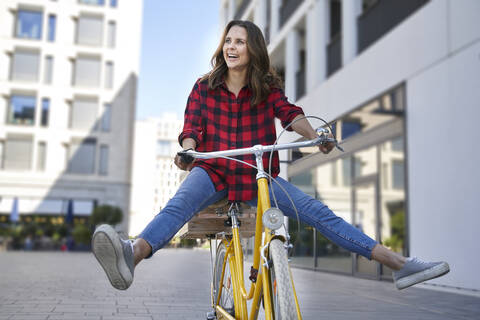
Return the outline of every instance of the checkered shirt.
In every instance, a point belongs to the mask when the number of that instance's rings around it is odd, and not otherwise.
[[[302,108],[289,103],[282,90],[277,88],[272,88],[268,97],[265,101],[254,107],[251,104],[252,89],[246,87],[242,88],[237,97],[229,91],[224,83],[215,89],[208,89],[208,80],[196,82],[188,99],[185,112],[184,127],[178,139],[180,143],[186,138],[193,138],[196,142],[196,150],[200,152],[220,151],[238,148],[245,148],[260,144],[265,145],[273,144],[276,139],[275,117],[279,118],[283,127],[287,126],[296,116],[303,113]],[[196,160],[194,166],[202,167],[209,175],[217,191],[228,189],[228,201],[247,201],[257,196],[256,169],[235,161],[219,158],[220,159]],[[278,153],[274,152],[272,163],[272,174],[275,178],[279,172],[279,162]],[[235,157],[251,164],[256,165],[254,154]],[[268,172],[269,153],[264,153],[263,158],[264,169]]]

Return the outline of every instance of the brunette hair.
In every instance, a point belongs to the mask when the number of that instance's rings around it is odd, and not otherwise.
[[[252,89],[252,105],[255,106],[268,98],[271,88],[282,88],[282,81],[270,64],[268,53],[264,38],[260,29],[253,23],[249,21],[237,20],[232,20],[226,26],[218,46],[211,60],[212,70],[201,78],[202,81],[208,79],[208,85],[210,89],[216,89],[223,81],[228,69],[223,53],[223,48],[226,36],[230,29],[234,26],[239,26],[244,28],[247,32],[247,48],[250,60],[247,72],[247,85]]]

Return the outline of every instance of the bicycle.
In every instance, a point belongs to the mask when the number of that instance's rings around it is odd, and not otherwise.
[[[207,231],[205,235],[210,241],[212,268],[211,300],[213,312],[207,315],[207,319],[223,318],[228,319],[257,319],[262,300],[266,319],[302,319],[298,301],[289,264],[287,250],[293,246],[289,242],[290,238],[286,229],[283,236],[279,231],[284,224],[284,216],[280,209],[271,206],[267,177],[269,176],[263,169],[262,157],[264,152],[314,146],[327,142],[334,142],[337,148],[341,149],[335,139],[329,137],[329,130],[322,128],[317,129],[318,138],[312,140],[282,144],[276,144],[267,146],[259,145],[249,148],[236,149],[204,153],[191,150],[181,151],[179,155],[199,159],[224,158],[241,162],[257,169],[258,201],[255,221],[253,255],[253,265],[250,271],[250,279],[252,283],[248,292],[245,287],[243,250],[240,231],[241,221],[240,205],[234,203],[230,204],[225,225],[231,230],[212,233]],[[256,167],[250,164],[231,157],[254,153],[256,161]],[[215,263],[213,263],[212,242],[213,237],[216,243],[220,239],[215,256]],[[247,300],[252,300],[250,310],[247,309]]]

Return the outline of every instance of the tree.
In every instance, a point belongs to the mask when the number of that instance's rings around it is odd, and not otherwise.
[[[90,220],[91,224],[95,226],[105,223],[111,225],[115,225],[121,222],[123,217],[122,210],[118,207],[107,205],[100,205],[95,208],[92,213]]]

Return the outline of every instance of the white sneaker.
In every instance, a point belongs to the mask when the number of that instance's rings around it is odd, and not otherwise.
[[[104,270],[112,286],[120,290],[125,290],[130,286],[133,281],[134,271],[134,264],[133,247],[131,242],[127,240],[122,240],[114,229],[109,225],[104,224],[98,227],[95,231],[92,238],[92,250],[96,258]]]
[[[396,287],[400,290],[411,286],[415,284],[439,277],[449,272],[450,270],[448,263],[444,262],[425,262],[415,257],[411,257],[413,258],[408,258],[404,266],[400,270],[393,272],[393,276]]]

